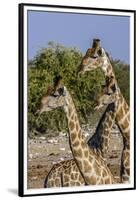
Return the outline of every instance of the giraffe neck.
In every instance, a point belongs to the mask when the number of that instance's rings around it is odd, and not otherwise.
[[[119,127],[123,134],[124,135],[130,132],[130,112],[129,107],[125,99],[122,94],[119,94],[119,98],[117,103],[116,114],[116,121]]]
[[[107,66],[104,70],[105,77],[108,76],[108,77],[113,76],[114,78],[114,82],[116,86],[115,99],[115,103],[114,101],[115,107],[115,109],[114,109],[116,117],[117,125],[118,123],[119,127],[123,133],[124,135],[124,132],[129,132],[129,123],[130,119],[129,115],[130,115],[129,111],[129,107],[124,97],[121,92],[116,79],[115,76],[112,65],[111,65],[110,61],[108,61],[108,65]]]
[[[68,92],[68,99],[66,96],[66,106],[64,108],[68,122],[69,136],[70,140],[70,144],[73,152],[80,152],[74,157],[80,157],[82,160],[82,157],[84,157],[83,153],[81,151],[85,149],[87,149],[89,148],[85,141],[85,139],[81,131],[81,129],[79,121],[76,110],[74,103],[72,99],[72,98]]]
[[[123,95],[122,95],[116,79],[115,74],[113,68],[113,66],[112,66],[108,57],[106,57],[103,64],[102,69],[103,72],[105,77],[105,79],[106,81],[108,77],[109,78],[111,79],[112,76],[112,83],[115,84],[116,91],[114,92],[115,94],[115,111],[118,110],[119,104],[120,103],[119,99],[124,99]]]
[[[89,141],[89,145],[93,148],[95,147],[100,149],[102,153],[102,155],[107,161],[107,157],[110,144],[111,132],[113,125],[115,122],[116,113],[115,112],[115,103],[110,103],[107,107],[105,111],[99,121],[98,125],[97,125],[95,134],[91,137]]]
[[[104,60],[104,65],[102,67],[103,73],[104,71],[105,78],[109,77],[113,77],[114,78],[114,82],[116,87],[115,100],[114,104],[115,108],[113,112],[115,113],[117,123],[123,134],[125,133],[123,132],[128,132],[129,130],[129,107],[126,101],[121,92],[116,79],[115,76],[114,72],[113,67],[110,62],[108,58],[106,58],[105,62]]]
[[[70,94],[67,94],[66,100],[66,104],[64,107],[65,112],[67,117],[68,123],[69,133],[69,137],[71,149],[76,163],[87,185],[88,184],[96,184],[97,182],[102,183],[103,181],[102,174],[100,173],[105,173],[105,179],[107,179],[107,181],[111,183],[113,182],[113,178],[111,173],[109,169],[107,167],[104,160],[102,159],[101,154],[98,155],[96,151],[90,148],[85,141],[85,139],[82,134],[81,129],[79,122],[74,104]],[[104,171],[106,172],[101,172]]]
[[[113,68],[108,58],[106,57],[102,66],[102,70],[104,73],[105,77],[107,77],[114,76],[115,78],[115,72],[114,74]]]
[[[115,119],[120,129],[123,136],[124,148],[123,150],[121,159],[123,167],[122,179],[122,183],[123,182],[129,181],[130,173],[130,112],[129,107],[118,86],[113,70],[112,66],[109,62],[109,64],[105,66],[102,68],[104,72],[106,78],[107,75],[108,77],[112,76],[115,78],[113,79],[116,87],[116,96],[114,104],[115,108],[112,116],[114,116],[114,118],[112,120],[113,123]],[[105,135],[107,135],[107,131],[104,130]],[[109,142],[108,143],[108,139],[105,145],[107,146]],[[108,132],[109,134],[109,131]]]

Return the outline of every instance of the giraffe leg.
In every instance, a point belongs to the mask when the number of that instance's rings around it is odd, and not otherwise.
[[[124,183],[129,182],[130,174],[130,149],[126,147],[125,148],[123,151],[122,156],[122,182]]]
[[[122,178],[122,183],[126,183],[130,181],[130,131],[125,131],[127,132],[123,132],[123,138],[124,148],[122,154],[121,163],[122,161],[122,168],[121,172]]]

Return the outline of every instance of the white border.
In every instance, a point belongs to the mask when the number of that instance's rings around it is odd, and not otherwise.
[[[48,7],[24,6],[24,195],[28,195],[54,193],[60,193],[69,192],[82,191],[105,190],[116,189],[129,188],[133,188],[134,184],[134,158],[133,154],[134,140],[134,17],[133,13],[118,11],[103,11],[98,9],[98,10],[79,9],[74,8],[64,8]],[[41,189],[27,189],[27,147],[28,149],[27,140],[27,10],[46,11],[67,12],[91,14],[97,14],[101,15],[102,14],[119,16],[129,16],[130,18],[130,104],[131,112],[130,110],[131,118],[131,126],[132,128],[130,132],[131,133],[131,137],[130,141],[131,145],[131,168],[131,179],[130,184],[121,184],[92,186],[74,187],[55,188]]]

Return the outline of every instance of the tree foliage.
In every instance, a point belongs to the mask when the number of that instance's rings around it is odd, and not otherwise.
[[[79,118],[81,123],[90,123],[88,116],[93,116],[93,107],[96,93],[100,92],[102,83],[104,84],[105,81],[103,73],[99,69],[85,74],[84,76],[79,77],[77,74],[77,70],[82,58],[82,53],[78,49],[74,48],[67,48],[61,45],[57,44],[53,42],[49,42],[48,47],[44,49],[37,53],[36,57],[28,63],[28,123],[29,133],[34,132],[45,133],[56,130],[60,130],[59,131],[67,129],[66,117],[62,110],[58,109],[47,113],[42,114],[42,116],[38,118],[34,115],[40,103],[40,100],[43,94],[45,94],[47,89],[49,85],[52,85],[54,77],[57,75],[61,75],[63,78],[63,84],[67,87],[71,94],[75,103]],[[123,64],[119,61],[112,61],[115,71],[118,82],[123,93],[127,100],[129,101],[129,66]]]

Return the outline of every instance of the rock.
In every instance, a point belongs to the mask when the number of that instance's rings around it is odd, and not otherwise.
[[[47,142],[51,144],[58,144],[58,140],[54,138],[52,139],[48,139]]]
[[[65,148],[60,148],[61,151],[65,151]]]
[[[46,138],[42,136],[38,139],[45,140],[46,140]]]
[[[52,153],[54,152],[51,153],[47,156],[56,156],[60,154],[58,153]]]
[[[36,154],[32,157],[37,158],[38,158],[40,154],[39,153],[34,153]]]
[[[43,167],[42,165],[38,164],[37,167],[39,169]]]
[[[89,137],[90,134],[87,132],[85,132],[84,135],[86,138]]]
[[[37,178],[37,176],[31,178],[32,180],[36,180]]]
[[[61,137],[66,136],[69,135],[65,132],[59,132],[59,136],[63,136]]]

